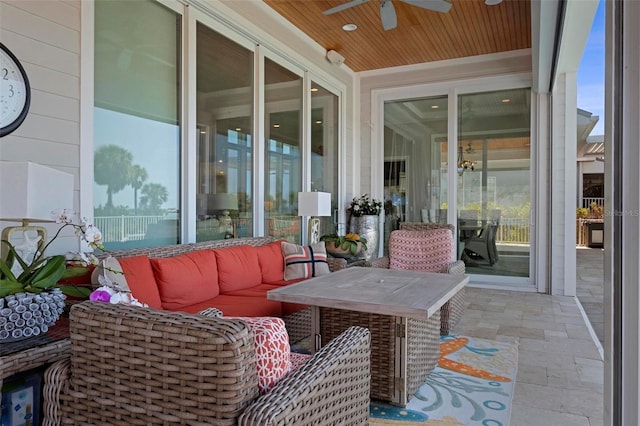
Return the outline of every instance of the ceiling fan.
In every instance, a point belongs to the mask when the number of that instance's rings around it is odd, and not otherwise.
[[[378,0],[380,3],[380,16],[384,30],[389,30],[397,27],[397,16],[393,4],[391,0]],[[414,6],[438,12],[446,13],[451,9],[452,4],[444,0],[398,0]],[[355,7],[370,0],[351,0],[351,1],[324,11],[323,14],[328,15],[342,11],[352,7]]]

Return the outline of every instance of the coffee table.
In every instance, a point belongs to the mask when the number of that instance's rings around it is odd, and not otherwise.
[[[352,267],[267,292],[267,299],[312,306],[312,332],[315,338],[315,351],[351,325],[359,325],[370,329],[371,341],[371,397],[404,407],[439,360],[440,307],[468,283],[468,276],[363,267]]]

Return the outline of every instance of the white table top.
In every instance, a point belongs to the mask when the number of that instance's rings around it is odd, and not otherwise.
[[[267,292],[267,298],[271,300],[317,306],[343,309],[420,319],[427,319],[434,313],[456,293],[468,283],[469,279],[468,275],[455,275],[440,273],[419,272],[367,267],[352,267]]]

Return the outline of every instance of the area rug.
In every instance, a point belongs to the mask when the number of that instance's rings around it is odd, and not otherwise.
[[[372,403],[370,407],[370,425],[384,425],[395,426],[421,424],[447,426],[451,425],[508,426],[510,417],[512,397],[517,370],[518,348],[517,342],[503,342],[460,336],[449,335],[440,337],[440,359],[437,367],[431,372],[404,409],[384,404]]]

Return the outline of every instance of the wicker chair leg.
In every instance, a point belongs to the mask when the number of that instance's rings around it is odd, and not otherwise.
[[[42,426],[57,426],[61,424],[60,395],[61,391],[68,383],[70,375],[70,359],[65,359],[56,362],[49,367],[45,372],[44,376],[43,395],[43,417]]]
[[[447,302],[441,307],[441,335],[446,335],[450,334],[455,326],[464,314],[465,296],[465,288],[462,288]]]

